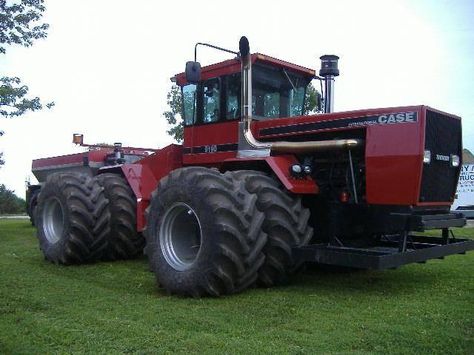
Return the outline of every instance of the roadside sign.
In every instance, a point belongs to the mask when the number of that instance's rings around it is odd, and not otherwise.
[[[457,208],[463,209],[468,206],[474,206],[474,164],[462,164],[461,172],[457,188],[456,198],[452,206],[452,210],[459,209]]]

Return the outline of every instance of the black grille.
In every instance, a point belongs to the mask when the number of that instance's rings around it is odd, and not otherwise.
[[[453,168],[450,161],[442,160],[454,154],[461,158],[462,152],[461,121],[458,119],[435,112],[427,110],[426,117],[425,150],[431,151],[431,163],[423,165],[422,183],[420,193],[420,202],[447,202],[453,199],[456,189],[459,173],[461,167]]]

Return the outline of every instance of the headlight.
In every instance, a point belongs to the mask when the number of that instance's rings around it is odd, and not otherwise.
[[[451,163],[451,166],[454,167],[458,167],[460,164],[460,157],[457,155],[451,155],[450,159]]]
[[[424,164],[430,164],[431,160],[431,152],[429,150],[425,150],[424,152],[423,161]]]
[[[290,171],[293,176],[298,177],[302,174],[303,170],[302,166],[298,164],[295,164],[291,166]]]

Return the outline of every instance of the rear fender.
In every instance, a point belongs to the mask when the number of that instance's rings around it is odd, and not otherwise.
[[[124,177],[134,193],[137,199],[137,231],[141,232],[144,228],[146,224],[145,217],[145,211],[149,204],[151,196],[151,194],[156,187],[158,182],[153,174],[147,165],[137,164],[125,164],[120,167]]]

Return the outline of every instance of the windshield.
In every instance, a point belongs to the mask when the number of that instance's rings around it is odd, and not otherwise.
[[[298,116],[303,114],[305,91],[310,79],[293,73],[284,69],[259,65],[255,65],[252,69],[252,78],[253,82],[252,89],[253,93],[252,100],[253,116],[256,118],[270,118]]]

